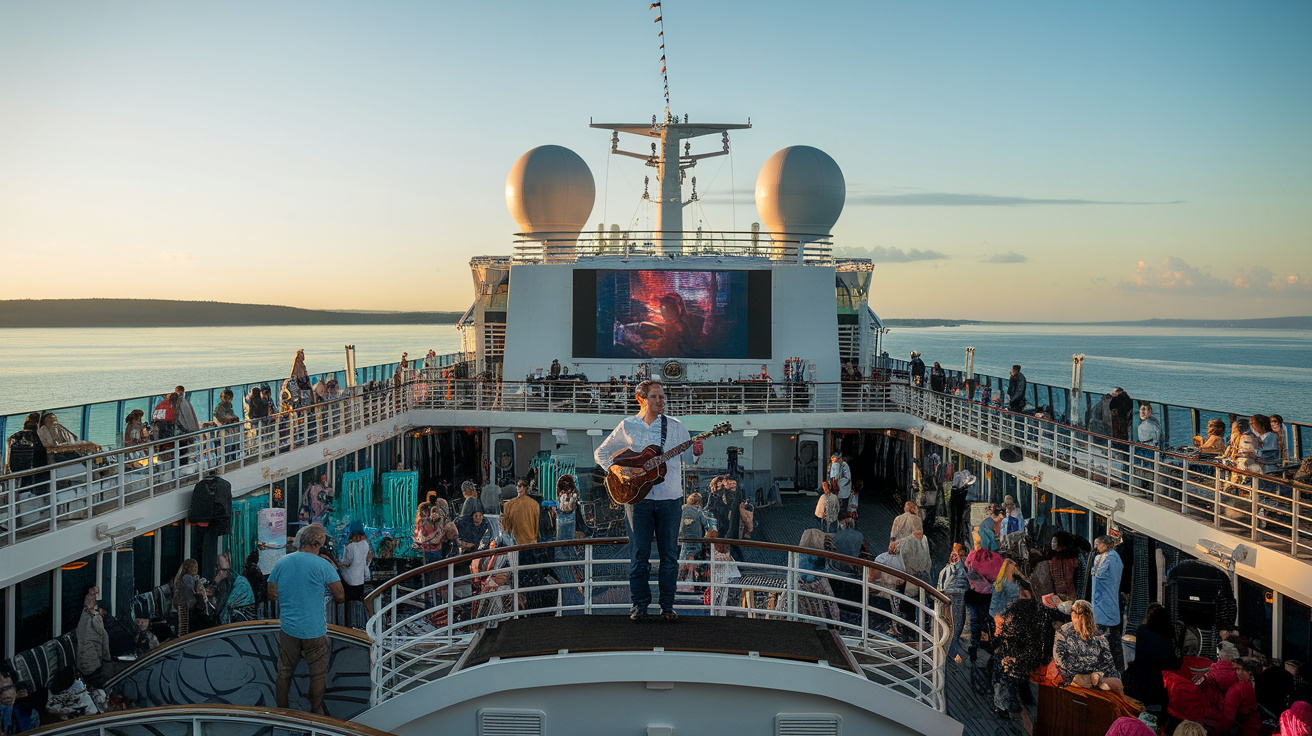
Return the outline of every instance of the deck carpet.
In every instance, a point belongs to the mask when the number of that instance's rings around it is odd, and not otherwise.
[[[606,651],[650,651],[659,647],[669,651],[709,652],[745,655],[757,651],[761,656],[811,662],[824,660],[834,667],[853,671],[840,643],[831,630],[806,623],[773,620],[721,617],[684,617],[674,623],[659,620],[633,621],[626,616],[589,615],[515,619],[502,622],[498,627],[486,630],[464,666],[483,664],[493,657],[507,658],[550,655],[565,649],[572,653]]]

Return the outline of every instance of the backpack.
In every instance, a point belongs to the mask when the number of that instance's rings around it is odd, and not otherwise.
[[[9,437],[9,468],[11,472],[15,472],[32,469],[35,465],[36,448],[40,441],[36,433],[30,430],[22,430]]]
[[[173,405],[166,396],[153,410],[151,416],[151,421],[175,422],[175,411]]]

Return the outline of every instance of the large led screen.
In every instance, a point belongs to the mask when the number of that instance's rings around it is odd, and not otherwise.
[[[575,355],[579,357],[646,359],[727,359],[768,358],[770,350],[770,272],[764,271],[618,270],[575,271]]]

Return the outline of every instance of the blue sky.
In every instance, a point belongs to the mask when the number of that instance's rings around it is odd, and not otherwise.
[[[470,255],[508,253],[514,230],[503,200],[505,174],[523,151],[549,142],[575,149],[591,167],[599,193],[590,221],[645,229],[640,162],[608,157],[609,137],[587,121],[645,121],[662,108],[658,42],[647,2],[537,3],[6,3],[0,9],[0,253],[9,268],[5,298],[131,296],[275,303],[317,308],[461,310],[471,301]],[[883,316],[993,319],[1210,318],[1312,313],[1312,3],[691,3],[672,0],[663,6],[673,112],[695,120],[754,123],[732,137],[733,159],[710,159],[696,173],[704,207],[688,213],[688,225],[723,231],[758,220],[751,194],[758,169],[779,148],[803,143],[826,150],[845,171],[849,202],[833,234],[843,252],[877,259],[872,306]]]

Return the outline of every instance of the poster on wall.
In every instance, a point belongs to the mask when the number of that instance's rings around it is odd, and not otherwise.
[[[596,327],[596,358],[747,358],[748,338],[748,273],[741,271],[705,271],[599,270],[597,274]]]

